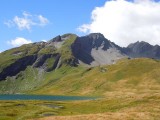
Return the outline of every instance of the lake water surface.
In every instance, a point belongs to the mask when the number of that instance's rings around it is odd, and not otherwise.
[[[93,100],[97,98],[95,97],[80,96],[65,96],[51,95],[31,95],[19,94],[9,95],[11,94],[7,94],[3,95],[0,95],[0,100],[47,100],[60,101],[75,100]]]

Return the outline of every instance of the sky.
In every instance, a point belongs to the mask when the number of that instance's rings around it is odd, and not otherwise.
[[[160,44],[160,4],[159,0],[82,0],[40,0],[1,0],[0,3],[0,52],[4,51],[11,48],[21,46],[19,45],[35,42],[43,41],[47,41],[58,35],[62,35],[66,33],[74,33],[80,36],[88,34],[94,32],[99,32],[103,34],[108,39],[122,47],[126,46],[131,43],[138,41],[144,41],[148,42],[153,45]]]

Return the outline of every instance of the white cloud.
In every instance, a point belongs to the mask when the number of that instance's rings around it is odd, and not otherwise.
[[[43,42],[47,42],[47,40],[40,40]]]
[[[31,27],[34,26],[44,26],[48,24],[49,22],[49,20],[41,15],[33,15],[29,13],[25,12],[23,12],[22,15],[22,17],[16,16],[11,20],[6,21],[3,23],[9,27],[13,27],[14,26],[18,27],[19,30],[25,30],[23,29],[31,30]]]
[[[6,42],[14,47],[17,47],[23,45],[23,44],[27,44],[32,43],[32,41],[21,37],[18,37],[13,40],[8,41]]]
[[[13,21],[9,20],[7,21],[6,21],[3,23],[9,27],[13,27],[14,25]]]
[[[38,16],[40,23],[40,25],[44,26],[45,25],[50,22],[48,21],[49,20],[41,15]]]
[[[109,39],[117,44],[121,46],[126,46],[131,43],[138,41],[144,41],[148,42],[153,45],[158,44],[160,45],[160,2],[156,2],[153,0],[136,0],[133,2],[129,2],[125,0],[110,0],[112,1],[107,1],[104,6],[100,7],[96,7],[92,12],[91,21],[92,22],[88,24],[84,24],[79,27],[78,30],[85,33],[90,32],[88,33],[95,32],[100,32],[105,35],[105,37]]]
[[[15,18],[13,20],[17,27],[21,30],[26,29],[30,30],[30,29],[33,24],[31,20],[24,18],[20,18],[17,16],[15,16]]]

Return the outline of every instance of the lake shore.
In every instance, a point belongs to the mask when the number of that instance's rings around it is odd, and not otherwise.
[[[129,120],[134,118],[135,119],[140,120],[138,119],[147,120],[153,119],[158,120],[160,117],[160,95],[159,93],[149,94],[151,93],[139,94],[124,94],[124,93],[118,96],[114,95],[110,96],[109,95],[103,98],[104,99],[90,100],[61,101],[57,101],[27,100],[12,100],[8,101],[0,100],[0,119],[9,120],[17,120],[17,119],[21,120],[25,119],[38,120],[98,120],[111,119],[115,120],[119,119],[120,120]]]

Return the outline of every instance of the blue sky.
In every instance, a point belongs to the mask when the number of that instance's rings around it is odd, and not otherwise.
[[[0,48],[0,52],[17,46],[23,43],[32,42],[37,42],[43,40],[48,40],[58,35],[61,35],[67,33],[74,33],[80,36],[93,32],[101,32],[104,36],[117,44],[121,46],[126,46],[130,43],[138,41],[144,41],[148,42],[153,45],[158,44],[160,45],[160,0],[98,0],[0,0]]]
[[[57,35],[67,33],[71,33],[82,34],[75,29],[82,24],[90,21],[90,15],[93,9],[98,6],[102,6],[105,2],[107,0],[54,0],[5,0],[1,0],[0,3],[0,43],[1,41],[0,47],[0,51],[3,51],[12,47],[12,45],[7,43],[9,41],[13,40],[18,37],[21,37],[26,39],[31,40],[34,42],[44,40],[48,40]],[[14,18],[16,16],[20,18],[24,17],[22,14],[25,12],[31,15],[36,16],[41,15],[46,18],[47,18],[49,22],[46,25],[42,26],[31,26],[30,30],[25,29],[21,30],[16,27],[15,25],[11,27],[9,27],[5,24],[4,23],[10,21],[8,20],[12,21]]]

